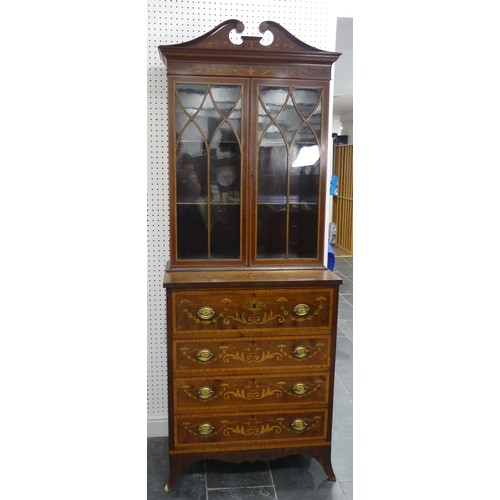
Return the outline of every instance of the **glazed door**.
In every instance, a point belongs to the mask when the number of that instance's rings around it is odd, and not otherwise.
[[[252,91],[253,100],[252,109],[255,113],[253,155],[253,199],[255,208],[251,246],[251,263],[258,266],[319,266],[323,264],[324,241],[324,215],[327,143],[328,84],[321,82],[283,82],[255,80]]]
[[[169,106],[170,181],[170,215],[175,219],[171,221],[171,266],[176,267],[188,267],[240,266],[246,264],[245,208],[246,198],[245,193],[247,165],[246,140],[247,80],[237,79],[197,78],[189,81],[173,77],[169,80],[169,96],[175,102]]]

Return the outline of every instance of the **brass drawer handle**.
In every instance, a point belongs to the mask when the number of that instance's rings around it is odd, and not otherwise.
[[[214,391],[211,387],[207,386],[203,386],[197,390],[197,397],[202,400],[206,400],[210,399],[213,395]]]
[[[298,432],[304,431],[308,425],[303,419],[297,418],[293,420],[293,421],[291,424],[292,429]]]
[[[294,348],[292,355],[296,358],[298,359],[302,359],[306,357],[310,354],[310,351],[306,348],[303,346],[296,346],[298,347]]]
[[[214,427],[209,423],[203,423],[199,425],[197,429],[198,434],[202,436],[207,436],[213,433],[214,429]]]
[[[298,382],[297,384],[296,382],[292,388],[292,391],[297,395],[302,395],[306,394],[309,389],[309,387],[304,383]]]
[[[197,313],[198,317],[202,320],[208,320],[212,319],[215,315],[215,310],[212,308],[208,306],[203,306],[205,307],[201,307]]]
[[[306,304],[298,304],[294,307],[293,312],[298,316],[306,316],[310,310],[310,307]]]
[[[195,356],[199,361],[203,362],[207,362],[211,360],[214,356],[214,355],[210,350],[206,349],[201,349],[203,350],[198,351]]]

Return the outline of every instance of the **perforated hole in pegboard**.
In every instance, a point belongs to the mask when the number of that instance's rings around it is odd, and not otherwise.
[[[334,50],[336,21],[332,17],[332,2],[328,0],[307,1],[301,0],[247,0],[228,1],[210,0],[202,2],[198,0],[149,0],[148,5],[148,415],[167,416],[167,387],[166,314],[165,293],[162,285],[165,266],[168,259],[168,215],[167,162],[168,154],[167,135],[168,131],[167,114],[167,82],[166,69],[158,53],[158,46],[185,42],[202,35],[227,19],[239,19],[245,26],[244,35],[262,36],[257,27],[264,21],[271,20],[279,23],[296,37],[312,46],[325,50]],[[234,32],[230,38],[235,43],[240,43],[241,34]],[[272,33],[265,32],[263,43],[267,44],[272,41]]]

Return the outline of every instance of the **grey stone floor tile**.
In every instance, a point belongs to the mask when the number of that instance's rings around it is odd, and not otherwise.
[[[351,320],[352,322],[353,316],[353,312],[352,308],[348,309],[339,309],[338,314],[338,320]]]
[[[353,266],[353,257],[337,257],[336,255],[335,262],[335,266],[339,265],[342,266]]]
[[[152,500],[163,499],[165,494],[164,487],[167,481],[168,469],[168,458],[164,457],[150,458],[148,456],[147,467],[147,499]]]
[[[272,481],[267,462],[253,462],[233,463],[211,460],[207,460],[207,488],[228,488],[250,486],[272,486]]]
[[[352,396],[353,393],[353,345],[351,341],[343,335],[338,335],[337,340],[337,344],[335,368],[336,374]]]
[[[344,493],[338,482],[332,482],[328,480],[324,471],[320,464],[314,459],[308,456],[300,455],[286,457],[270,462],[277,498],[279,500],[347,500]]]
[[[332,446],[332,460],[333,468],[339,481],[352,481],[353,477],[353,444],[352,440],[353,426],[353,414],[352,395],[348,393],[346,388],[340,379],[337,376],[335,382],[334,405],[333,419]]]
[[[271,486],[261,486],[257,487],[246,487],[222,489],[207,489],[207,500],[257,500],[276,500],[275,489]]]
[[[344,319],[352,319],[353,312],[353,308],[351,303],[348,302],[345,298],[340,295],[339,297],[339,301],[338,306],[339,317],[344,317]]]
[[[206,496],[206,478],[204,462],[197,462],[186,468],[184,472],[177,481],[174,489],[167,494],[164,490],[168,477],[168,468],[169,460],[167,455],[163,457],[153,457],[148,459],[147,468],[147,496],[148,500],[164,500],[175,499],[204,500]]]
[[[345,270],[337,270],[335,271],[338,277],[342,280],[342,284],[341,284],[339,289],[340,293],[346,292],[344,293],[352,293],[351,287],[352,289],[353,278],[351,275],[347,274]]]
[[[353,281],[349,277],[345,275],[341,272],[337,272],[338,275],[343,281],[342,285],[340,285],[339,292],[342,294],[348,294],[348,293],[352,294],[353,292]]]
[[[337,323],[338,327],[341,331],[349,340],[353,341],[353,320],[351,319],[343,319],[339,318]]]
[[[168,437],[152,437],[147,439],[147,456],[148,458],[167,456],[168,452]]]
[[[342,488],[346,496],[347,500],[353,500],[353,482],[351,481],[339,481],[340,485]]]
[[[350,294],[346,293],[340,293],[341,297],[345,299],[352,307],[353,305],[353,295],[351,292]]]

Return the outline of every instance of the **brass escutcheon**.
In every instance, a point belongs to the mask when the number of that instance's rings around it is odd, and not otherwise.
[[[199,351],[195,355],[198,360],[202,362],[206,362],[210,361],[213,358],[214,354],[209,350],[207,349],[203,349]]]
[[[297,346],[293,351],[293,356],[298,359],[302,359],[306,357],[310,354],[310,351],[306,348],[303,346]]]
[[[309,387],[304,383],[298,382],[292,387],[292,391],[296,394],[298,395],[302,395],[306,393],[309,389]]]
[[[305,430],[308,424],[302,419],[298,418],[295,418],[291,424],[292,429],[299,432]]]
[[[293,312],[298,316],[306,316],[310,310],[310,307],[306,304],[298,304],[294,307]]]
[[[198,434],[202,436],[207,436],[213,433],[214,429],[214,427],[209,423],[203,423],[199,425],[197,429]]]
[[[213,396],[214,392],[214,391],[211,387],[207,386],[203,386],[197,390],[197,397],[202,400],[206,400],[211,398]]]
[[[198,317],[202,320],[208,320],[212,319],[215,315],[215,310],[209,306],[202,306],[197,313]]]

